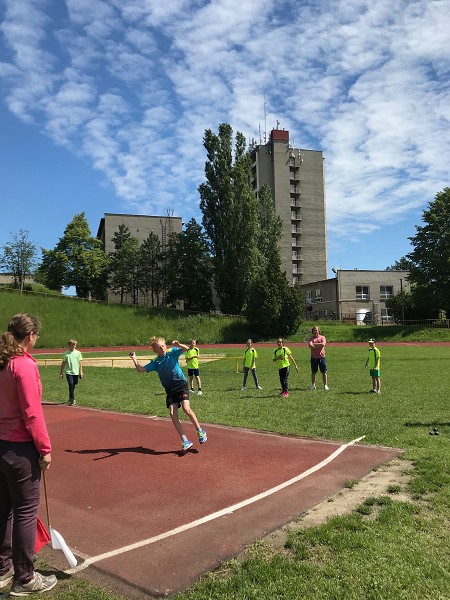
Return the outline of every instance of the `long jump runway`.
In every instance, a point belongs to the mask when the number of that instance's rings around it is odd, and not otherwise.
[[[364,476],[376,466],[399,456],[400,450],[363,445],[354,441],[350,444],[275,435],[248,430],[210,425],[206,427],[208,442],[200,447],[191,423],[186,424],[186,432],[195,444],[185,455],[179,451],[179,439],[169,419],[118,414],[62,405],[44,405],[44,412],[53,446],[53,462],[46,478],[52,527],[61,533],[79,559],[79,565],[67,573],[78,573],[86,579],[106,581],[113,589],[128,586],[138,594],[169,595],[186,588],[203,574],[240,552],[246,544],[275,530],[343,488],[346,481]],[[60,552],[45,551],[49,563],[61,569]],[[45,507],[42,503],[41,518],[46,522]]]

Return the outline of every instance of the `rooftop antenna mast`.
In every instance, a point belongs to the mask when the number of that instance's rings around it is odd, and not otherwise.
[[[264,142],[266,145],[267,141],[267,121],[266,102],[266,98],[264,94]]]

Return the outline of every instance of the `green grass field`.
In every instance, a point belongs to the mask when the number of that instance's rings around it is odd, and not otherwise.
[[[448,391],[450,347],[383,347],[383,341],[450,341],[450,330],[403,327],[354,327],[329,322],[322,325],[328,341],[363,341],[375,336],[382,352],[382,394],[378,397],[368,393],[372,383],[364,366],[368,347],[327,347],[330,391],[308,391],[309,379],[308,351],[304,346],[293,353],[301,368],[300,376],[292,371],[290,399],[278,399],[278,377],[269,348],[259,348],[258,372],[263,391],[253,390],[250,377],[246,391],[241,393],[242,373],[236,373],[236,358],[243,350],[223,349],[225,359],[200,365],[204,395],[193,399],[193,405],[201,422],[241,426],[282,433],[347,441],[365,434],[365,442],[405,449],[404,457],[414,463],[409,502],[397,501],[394,493],[369,499],[350,516],[336,517],[322,526],[290,533],[286,545],[276,550],[263,541],[254,542],[243,561],[232,560],[215,572],[204,576],[194,587],[177,596],[175,600],[278,600],[450,600],[450,444],[450,411]],[[65,347],[69,338],[77,337],[80,347],[144,345],[152,334],[185,341],[194,336],[202,343],[244,343],[247,337],[262,341],[257,332],[250,331],[244,320],[214,315],[188,315],[168,310],[99,305],[75,300],[22,295],[0,291],[0,328],[3,332],[10,317],[17,312],[30,312],[40,319],[43,326],[38,348]],[[166,415],[164,394],[155,375],[141,375],[134,370],[85,367],[85,376],[77,389],[77,401],[81,405],[126,412]],[[62,575],[58,585],[47,597],[59,600],[116,600],[115,595],[79,579]],[[67,400],[67,384],[59,379],[59,366],[40,368],[45,400],[59,402]],[[301,342],[312,326],[304,322],[290,342]],[[441,435],[429,436],[430,428],[437,427]],[[58,460],[57,449],[52,459]]]
[[[236,599],[375,600],[448,600],[450,596],[450,539],[448,535],[450,507],[450,409],[448,399],[448,370],[450,347],[381,346],[382,360],[382,395],[368,394],[372,383],[364,365],[367,347],[329,347],[327,351],[330,391],[309,391],[308,350],[304,347],[295,350],[294,355],[300,366],[300,374],[290,373],[290,398],[280,401],[277,368],[271,363],[271,348],[258,348],[257,370],[263,390],[255,391],[250,377],[245,391],[241,392],[242,374],[236,372],[236,358],[244,351],[222,348],[225,359],[200,364],[204,395],[191,399],[201,423],[220,423],[288,434],[348,441],[364,434],[366,443],[405,448],[404,457],[415,464],[409,491],[413,499],[409,502],[397,501],[394,493],[370,499],[350,516],[337,517],[318,527],[290,533],[285,547],[276,549],[261,541],[253,543],[244,561],[232,560],[216,572],[206,575],[193,587],[176,596],[176,600]],[[113,369],[85,366],[85,376],[76,390],[79,405],[119,411],[167,416],[163,391],[155,374],[140,374],[132,369]],[[58,599],[113,600],[114,595],[75,579],[64,579],[49,596]],[[40,368],[45,400],[59,402],[67,400],[66,382],[58,379],[59,367]],[[429,430],[436,426],[441,435],[429,436]]]

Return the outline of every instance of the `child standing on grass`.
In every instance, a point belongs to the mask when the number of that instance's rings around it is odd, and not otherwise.
[[[380,369],[380,350],[375,346],[376,342],[373,338],[368,341],[369,345],[369,351],[367,359],[365,365],[365,367],[369,366],[370,371],[370,375],[372,378],[372,387],[373,385],[372,393],[381,394]]]
[[[186,436],[178,416],[178,409],[181,407],[192,423],[196,428],[200,444],[206,443],[207,439],[206,433],[201,427],[194,412],[190,407],[188,382],[184,374],[179,365],[178,361],[181,354],[189,349],[189,346],[182,344],[178,341],[174,340],[171,345],[176,347],[167,350],[165,339],[160,337],[152,337],[149,343],[151,347],[158,356],[145,366],[141,366],[137,361],[135,353],[131,351],[130,356],[137,370],[141,373],[156,371],[162,385],[166,391],[166,405],[170,412],[171,419],[174,426],[180,436],[182,444],[182,451],[186,451],[194,445]]]
[[[258,390],[263,389],[259,384],[257,375],[256,370],[256,359],[258,355],[255,349],[254,349],[252,340],[248,339],[246,343],[246,349],[244,353],[243,368],[244,375],[242,387],[242,391],[246,390],[246,386],[249,370],[251,370],[255,385]]]
[[[293,357],[290,349],[284,345],[284,340],[281,338],[277,338],[277,347],[274,351],[273,363],[274,362],[278,363],[280,384],[281,384],[281,392],[279,395],[282,397],[289,397],[288,389],[288,385],[291,359],[297,372],[299,371],[298,367]]]
[[[199,350],[196,344],[196,339],[189,339],[189,346],[185,354],[186,364],[188,371],[189,382],[190,392],[194,393],[193,380],[195,376],[198,389],[197,394],[202,396],[202,387],[201,380],[199,374],[199,360],[198,362]]]
[[[71,339],[68,343],[68,350],[64,353],[60,371],[60,379],[63,379],[64,372],[65,373],[69,388],[69,397],[68,404],[72,406],[76,405],[74,394],[75,387],[78,383],[78,380],[83,378],[82,355],[76,348],[77,344],[77,340]]]

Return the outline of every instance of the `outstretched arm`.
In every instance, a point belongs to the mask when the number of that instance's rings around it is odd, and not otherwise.
[[[171,344],[173,346],[175,346],[181,348],[184,352],[188,350],[189,350],[189,346],[181,343],[177,340],[173,340]]]
[[[133,361],[135,367],[138,372],[142,373],[146,372],[146,369],[141,365],[137,362],[137,360],[135,352],[130,352],[129,355],[130,357]]]

